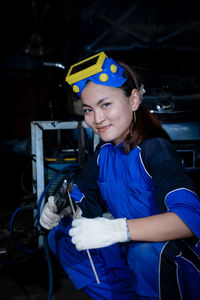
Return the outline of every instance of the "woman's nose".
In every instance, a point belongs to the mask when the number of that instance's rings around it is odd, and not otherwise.
[[[97,124],[99,124],[103,122],[105,117],[104,116],[103,112],[99,110],[97,110],[96,112],[95,110],[94,117],[94,122]]]

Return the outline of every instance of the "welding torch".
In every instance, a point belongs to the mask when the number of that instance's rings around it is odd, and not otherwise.
[[[66,179],[64,179],[63,183],[59,190],[56,194],[54,200],[57,209],[56,213],[59,214],[65,209],[69,208],[70,207],[72,211],[73,218],[76,218],[76,213],[74,205],[74,203],[70,194],[72,192],[73,188],[73,184],[69,183],[69,185]],[[89,250],[87,248],[87,253],[91,266],[97,282],[98,284],[100,283],[95,267]],[[49,231],[43,228],[41,228],[42,234],[47,234]]]

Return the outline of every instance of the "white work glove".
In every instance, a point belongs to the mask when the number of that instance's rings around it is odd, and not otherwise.
[[[54,196],[50,196],[48,199],[48,202],[46,203],[44,207],[39,221],[42,227],[48,230],[50,230],[54,227],[57,226],[63,216],[68,215],[71,213],[71,209],[72,208],[68,207],[62,210],[63,211],[59,214],[55,213],[57,212],[57,207],[54,200],[55,198]]]
[[[76,246],[77,250],[83,250],[96,248],[100,248],[108,246],[118,242],[126,242],[130,240],[130,237],[126,220],[125,218],[120,218],[111,220],[106,218],[98,217],[93,219],[81,217],[80,218],[74,219],[72,223],[72,227],[69,231],[69,234],[72,238],[72,243]]]

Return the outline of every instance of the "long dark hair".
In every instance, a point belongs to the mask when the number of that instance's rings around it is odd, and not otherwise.
[[[125,139],[123,145],[124,153],[128,153],[134,148],[140,144],[146,139],[156,137],[160,137],[171,141],[168,134],[162,127],[159,120],[146,109],[142,103],[141,103],[137,111],[133,112],[133,117],[129,133]],[[124,63],[118,62],[121,66],[125,68],[129,75],[129,77],[121,88],[124,92],[128,98],[131,94],[131,93],[134,88],[138,90],[141,95],[141,90],[143,86],[143,83],[139,75],[130,67]],[[141,97],[142,100],[142,94]]]

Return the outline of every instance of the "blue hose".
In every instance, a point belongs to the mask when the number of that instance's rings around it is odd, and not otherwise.
[[[17,208],[12,215],[11,218],[9,226],[9,230],[11,234],[13,230],[13,225],[14,219],[17,213],[23,209],[21,208]]]
[[[19,208],[17,208],[12,215],[11,218],[9,225],[9,230],[11,235],[13,232],[13,225],[15,216],[21,211],[25,209],[26,208],[21,207]],[[29,253],[31,254],[40,252],[42,250],[32,250],[24,247],[19,243],[16,241],[15,242],[16,246],[25,252]]]

